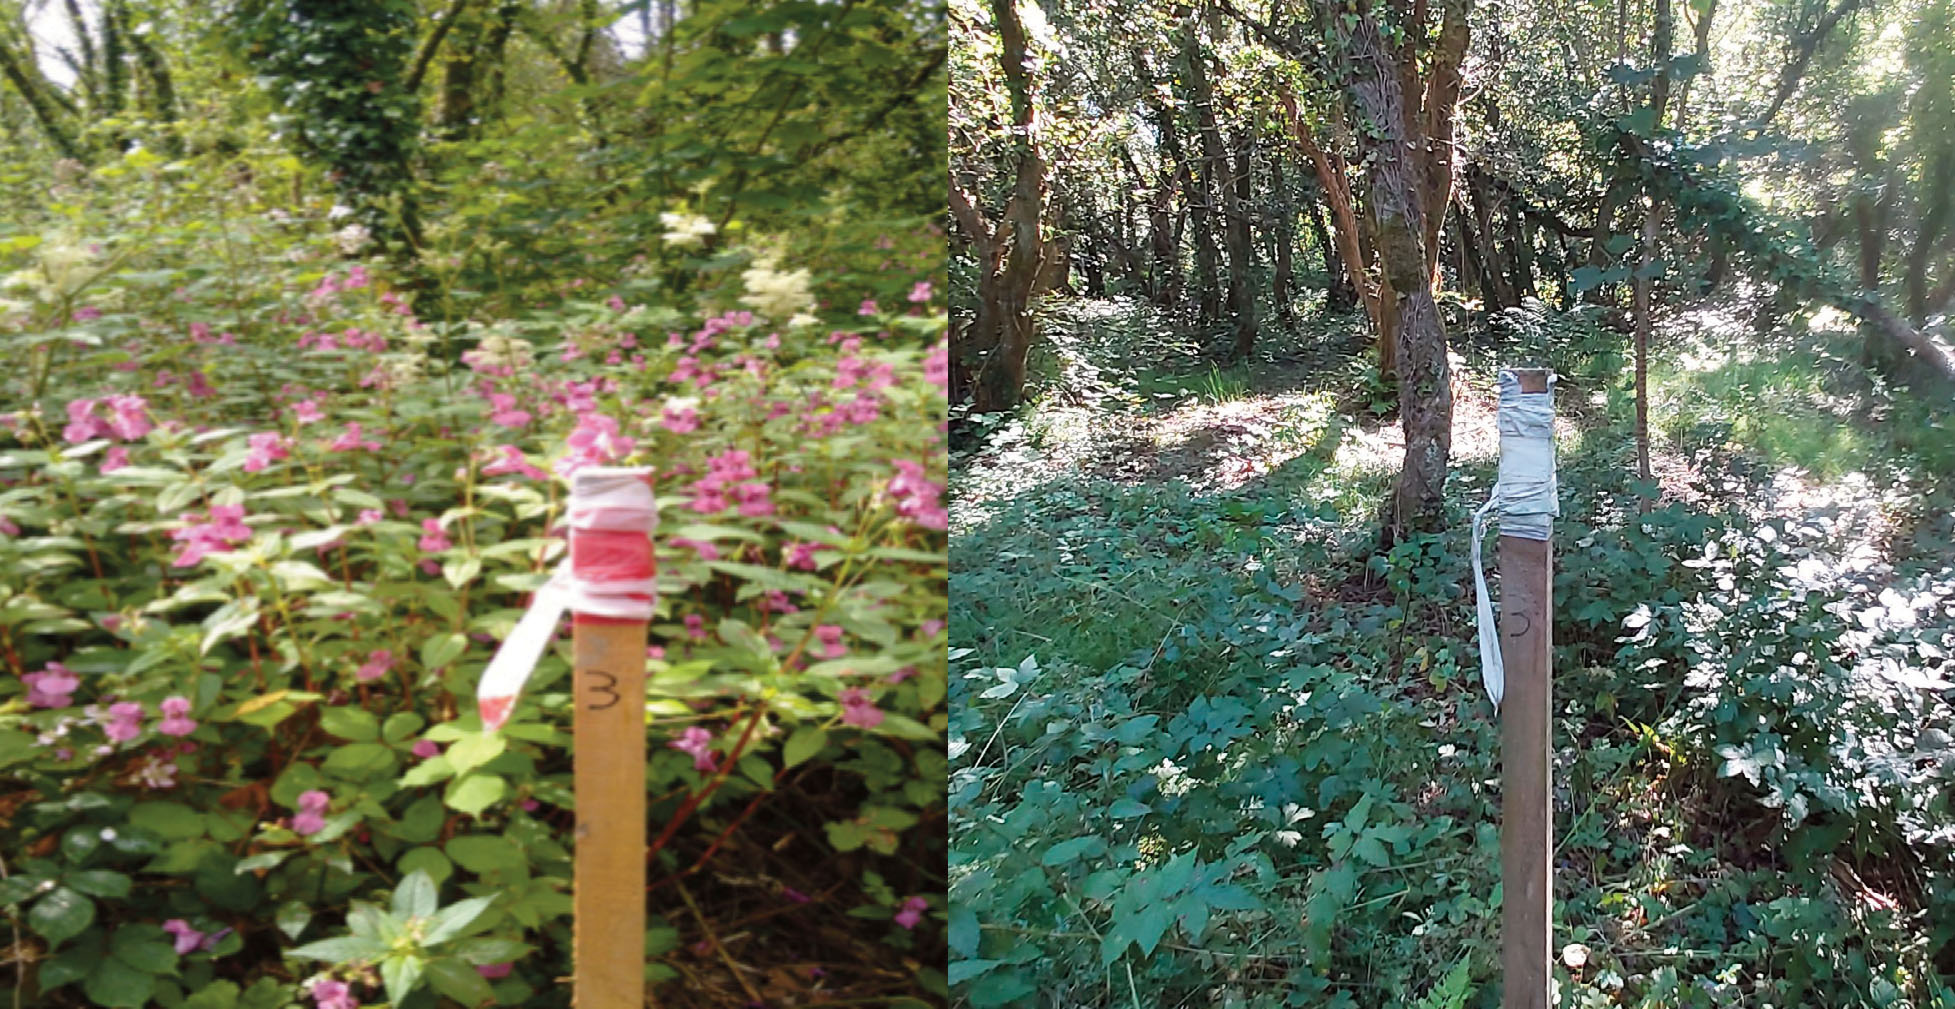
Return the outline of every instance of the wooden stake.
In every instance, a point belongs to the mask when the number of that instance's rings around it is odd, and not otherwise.
[[[644,978],[646,807],[644,780],[646,753],[644,716],[646,623],[579,616],[574,623],[574,779],[576,818],[574,881],[573,1005],[578,1009],[643,1009],[648,1003]]]
[[[1552,564],[1551,540],[1534,540],[1502,534],[1497,549],[1501,593],[1499,630],[1506,685],[1502,707],[1502,814],[1501,847],[1503,891],[1502,951],[1504,986],[1503,1009],[1550,1009],[1552,820],[1550,782]],[[1523,393],[1547,392],[1547,371],[1536,369],[1515,369]]]

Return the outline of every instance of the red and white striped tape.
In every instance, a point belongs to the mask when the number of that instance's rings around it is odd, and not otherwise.
[[[656,596],[655,570],[650,537],[656,528],[657,516],[649,468],[587,467],[574,472],[568,517],[570,554],[533,598],[530,606],[503,643],[482,676],[478,689],[478,707],[486,730],[495,731],[507,722],[523,687],[553,636],[566,608],[578,623],[643,622],[651,617]]]

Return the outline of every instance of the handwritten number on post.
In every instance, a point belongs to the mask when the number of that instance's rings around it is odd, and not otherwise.
[[[602,694],[609,697],[600,703],[595,697],[587,706],[587,710],[605,710],[616,705],[622,699],[616,690],[617,682],[616,676],[610,673],[595,669],[586,671],[587,675],[604,678],[605,683],[594,685],[590,688],[594,694]]]

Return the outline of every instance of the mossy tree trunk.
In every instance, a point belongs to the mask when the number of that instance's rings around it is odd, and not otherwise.
[[[1443,524],[1443,491],[1449,462],[1452,410],[1447,340],[1429,284],[1429,260],[1424,243],[1425,223],[1420,192],[1422,169],[1408,157],[1401,72],[1384,42],[1373,11],[1361,11],[1348,42],[1352,95],[1363,116],[1375,129],[1368,203],[1375,223],[1378,258],[1397,320],[1400,414],[1405,444],[1403,464],[1385,511],[1382,535],[1388,545],[1414,532],[1435,530]]]

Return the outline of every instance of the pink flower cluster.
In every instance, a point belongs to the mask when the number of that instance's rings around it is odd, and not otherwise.
[[[236,334],[226,332],[213,336],[209,325],[201,322],[192,322],[189,327],[192,341],[199,344],[222,345],[228,346],[236,344]]]
[[[172,696],[160,702],[159,707],[163,717],[156,727],[156,731],[165,735],[180,737],[190,735],[197,727],[198,723],[187,716],[192,704],[187,698],[180,696]]]
[[[297,802],[299,811],[292,819],[292,830],[301,835],[309,835],[317,832],[325,826],[325,813],[331,801],[330,794],[319,790],[308,790],[299,796]]]
[[[371,682],[382,678],[393,668],[395,660],[391,650],[377,650],[370,653],[367,659],[356,671],[356,679],[360,682]]]
[[[72,694],[80,685],[79,679],[59,662],[49,662],[42,672],[23,674],[21,679],[30,689],[25,699],[30,706],[45,708],[58,708],[71,706]]]
[[[741,516],[758,517],[774,514],[775,507],[771,499],[772,488],[766,483],[752,479],[759,475],[752,465],[750,454],[743,450],[731,450],[708,458],[708,475],[690,485],[694,498],[689,506],[695,511],[706,514],[717,513],[737,503]]]
[[[210,951],[213,947],[233,930],[227,927],[210,933],[205,933],[195,928],[183,919],[170,919],[162,923],[162,930],[174,936],[174,949],[179,956],[200,950]]]
[[[668,743],[669,747],[691,755],[694,759],[696,770],[710,772],[717,768],[710,747],[713,737],[711,732],[703,728],[695,726],[684,729],[679,738]]]
[[[327,978],[312,981],[309,992],[316,1002],[316,1009],[361,1009],[347,982]]]
[[[104,727],[105,734],[113,742],[127,742],[137,737],[141,731],[141,725],[145,712],[140,704],[133,702],[117,702],[108,708],[108,720]]]
[[[275,461],[289,457],[289,439],[277,432],[262,432],[250,435],[248,439],[248,454],[242,468],[247,472],[260,472]]]
[[[195,565],[208,554],[228,552],[236,544],[248,541],[253,533],[243,522],[244,510],[242,506],[228,505],[214,505],[210,510],[208,520],[200,521],[198,512],[185,513],[179,517],[189,525],[171,532],[171,538],[184,544],[173,562],[173,566],[184,567]]]
[[[361,450],[377,451],[382,448],[381,444],[364,437],[361,423],[349,422],[344,430],[328,447],[328,451],[339,452]]]
[[[634,441],[622,434],[617,421],[609,416],[591,411],[579,413],[577,426],[567,439],[570,452],[555,464],[557,474],[568,476],[584,466],[611,464],[629,455],[635,447]]]
[[[102,722],[105,734],[111,742],[128,742],[141,734],[145,711],[141,703],[126,701],[111,704],[106,711],[106,720]],[[163,717],[154,728],[161,734],[178,737],[186,736],[195,731],[199,724],[188,716],[192,702],[179,695],[174,695],[161,702],[159,706]],[[99,721],[103,713],[97,706],[87,709],[90,716]]]
[[[530,479],[539,480],[547,479],[548,473],[528,462],[521,449],[514,445],[504,444],[495,449],[502,455],[484,467],[482,471],[486,477],[511,473],[516,473]]]
[[[948,368],[948,342],[940,342],[927,354],[923,363],[923,369],[926,380],[947,392],[949,383]]]
[[[436,553],[448,550],[452,545],[445,533],[439,520],[434,518],[427,518],[422,521],[423,533],[416,546],[424,553]]]
[[[946,531],[948,524],[948,513],[941,501],[943,485],[927,479],[923,464],[910,460],[896,460],[892,463],[900,473],[889,482],[888,492],[895,499],[897,513],[912,520],[927,529]]]
[[[83,398],[67,403],[68,423],[63,431],[64,440],[72,445],[99,437],[110,436],[126,441],[133,441],[142,437],[155,427],[148,417],[146,400],[141,395],[126,394],[99,398]],[[97,416],[96,408],[105,404],[109,409],[107,416]]]
[[[874,703],[865,689],[858,687],[849,687],[842,690],[839,698],[843,708],[842,722],[846,725],[862,728],[874,728],[884,720],[884,714]]]
[[[491,421],[497,425],[517,429],[526,428],[533,419],[531,413],[517,408],[517,399],[512,395],[501,393],[490,393],[488,397],[491,409]]]
[[[928,907],[928,900],[916,895],[905,900],[898,912],[894,916],[894,922],[905,929],[913,929],[920,923],[922,914]]]

